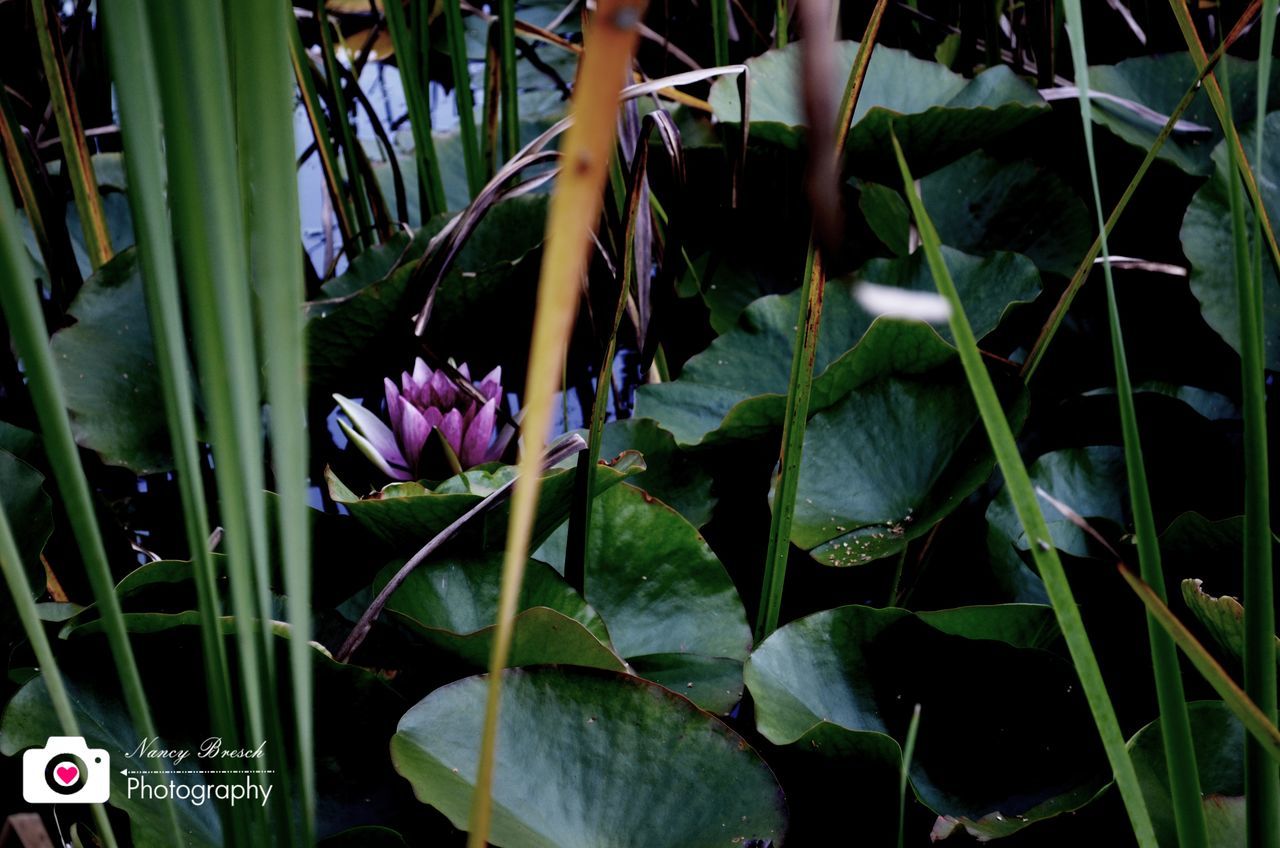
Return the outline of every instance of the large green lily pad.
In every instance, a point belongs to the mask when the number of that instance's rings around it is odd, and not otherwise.
[[[711,474],[689,452],[679,446],[672,435],[650,420],[630,418],[607,422],[602,433],[601,452],[602,456],[616,456],[628,450],[640,452],[644,459],[646,470],[627,479],[627,484],[642,489],[675,509],[698,528],[710,520],[717,499],[712,494]]]
[[[849,164],[857,173],[897,173],[888,133],[892,125],[917,176],[946,164],[1049,110],[1034,88],[1004,66],[993,67],[970,81],[941,65],[916,58],[905,50],[877,46],[871,58],[846,147]],[[748,60],[751,135],[792,147],[799,146],[806,122],[800,80],[801,45],[796,42]],[[742,109],[735,78],[722,78],[713,83],[710,98],[713,113],[720,122],[740,122]],[[836,44],[834,73],[837,79],[847,79],[858,49],[857,42],[843,41]]]
[[[343,484],[330,470],[325,472],[332,499],[344,506],[361,525],[396,549],[411,553],[480,502],[514,475],[515,466],[501,466],[495,471],[471,470],[431,488],[419,482],[393,483],[368,497],[360,498]],[[574,472],[572,468],[556,468],[544,473],[531,549],[535,548],[567,517],[571,502]],[[504,502],[473,522],[464,532],[479,533],[484,547],[494,549],[504,545],[509,503]],[[624,452],[611,464],[600,464],[595,468],[597,492],[604,492],[630,475],[644,470],[644,460],[635,452]]]
[[[1228,190],[1229,158],[1224,141],[1214,149],[1212,156],[1213,170],[1210,178],[1192,199],[1183,221],[1181,235],[1183,250],[1191,264],[1190,287],[1200,305],[1203,318],[1223,340],[1238,352],[1240,348],[1239,310],[1235,279]],[[1262,277],[1263,299],[1263,335],[1266,368],[1280,371],[1280,287],[1274,267],[1264,248]],[[1273,227],[1280,223],[1280,192],[1273,177],[1280,173],[1280,146],[1271,143],[1265,147],[1263,162],[1254,164],[1265,176],[1259,182],[1262,198]],[[1280,132],[1280,112],[1272,112],[1265,120],[1265,136],[1274,140]],[[1257,131],[1255,126],[1240,136],[1246,150],[1251,156],[1255,148]],[[1251,245],[1254,228],[1252,208],[1246,203],[1246,232]]]
[[[142,281],[135,250],[121,252],[86,281],[69,310],[77,323],[55,333],[51,341],[55,362],[65,393],[76,442],[98,453],[106,464],[122,466],[141,474],[165,471],[173,467],[167,427],[160,402],[161,392]]]
[[[1014,604],[1005,625],[992,626],[1005,615],[1005,606],[983,607],[980,615],[956,615],[942,628],[905,610],[847,606],[821,612],[787,624],[757,647],[746,667],[746,682],[755,703],[758,730],[771,741],[845,763],[851,771],[896,758],[916,703],[921,707],[920,730],[909,776],[917,798],[940,816],[941,836],[960,826],[982,839],[1005,835],[1043,819],[1079,808],[1093,798],[1106,781],[1106,763],[1070,665],[1052,654],[1026,647],[1028,610]],[[1043,704],[1054,703],[1054,722],[1043,722]],[[981,685],[964,685],[969,675],[980,668]],[[998,641],[1007,633],[1017,644]],[[964,687],[964,698],[956,697],[956,686]]]
[[[785,801],[772,772],[746,742],[716,718],[697,709],[691,702],[658,686],[630,676],[576,669],[509,669],[504,674],[493,787],[492,843],[507,848],[622,848],[740,846],[752,840],[781,845],[786,825]],[[467,826],[475,779],[488,679],[479,675],[439,688],[405,714],[391,743],[391,759],[421,800],[441,810],[459,829]]]
[[[1230,656],[1242,663],[1245,651],[1244,608],[1238,599],[1229,595],[1213,596],[1204,591],[1202,581],[1198,579],[1186,579],[1181,584],[1182,598],[1188,608],[1217,644]],[[1280,637],[1277,637],[1277,647],[1280,648]],[[1276,661],[1280,665],[1280,655]]]
[[[492,553],[474,561],[444,562],[417,567],[389,600],[387,611],[433,644],[483,669],[488,664],[498,608],[502,565],[502,554]],[[550,663],[624,670],[626,665],[611,649],[608,631],[599,615],[548,565],[535,560],[528,563],[522,585],[508,667]],[[383,571],[375,582],[374,589],[379,591],[402,563],[396,562]]]
[[[1124,104],[1095,97],[1093,104],[1093,120],[1145,153],[1154,143],[1168,117],[1198,76],[1189,54],[1184,52],[1131,58],[1110,66],[1090,67],[1090,86],[1092,90],[1126,99],[1146,107],[1151,113],[1141,113]],[[1208,175],[1212,169],[1210,154],[1223,138],[1222,130],[1207,94],[1199,94],[1181,117],[1187,130],[1174,131],[1157,156],[1192,175]],[[1227,55],[1216,67],[1214,73],[1221,82],[1227,76],[1232,114],[1239,120],[1247,120],[1255,114],[1258,76],[1256,62]],[[1280,69],[1272,66],[1268,103],[1269,108],[1280,106]],[[1253,147],[1248,145],[1247,150],[1252,156]]]
[[[921,179],[920,193],[944,245],[975,255],[988,255],[997,251],[1010,251],[1028,256],[1041,271],[1070,277],[1093,241],[1094,220],[1080,198],[1057,174],[1028,159],[1002,161],[979,150]],[[966,309],[973,310],[973,305],[966,301]]]
[[[1101,520],[1118,530],[1125,525],[1127,510],[1126,475],[1122,450],[1113,446],[1091,446],[1059,450],[1042,455],[1028,469],[1032,484],[1048,493],[1099,529]],[[1059,512],[1058,507],[1039,495],[1040,508],[1045,517],[1055,547],[1074,556],[1089,556],[1093,545],[1085,531]],[[1007,486],[997,494],[987,510],[987,519],[992,527],[1021,550],[1030,550],[1030,543],[1013,508]]]
[[[594,505],[590,539],[587,546],[586,598],[606,621],[613,644],[620,655],[641,667],[660,671],[665,682],[707,709],[725,713],[741,698],[741,664],[749,655],[752,640],[743,605],[726,570],[694,527],[677,512],[632,486],[618,486],[599,496]]]
[[[678,380],[638,389],[636,416],[651,418],[673,434],[679,444],[689,445],[756,436],[780,426],[784,410],[800,293],[772,295],[755,300],[743,313],[738,326],[685,363]],[[872,318],[856,301],[853,290],[857,279],[920,290],[935,290],[922,257],[915,255],[895,260],[873,260],[856,275],[827,282],[822,325],[815,358],[811,411],[819,411],[842,397],[850,386],[860,383],[867,368],[883,372],[883,362],[898,362],[905,371],[926,372],[954,353],[943,340],[950,331],[891,317]],[[1039,290],[1039,277],[1032,262],[1023,257],[1002,253],[981,260],[948,249],[943,252],[978,337],[994,329],[1012,301],[1031,300]]]
[[[863,382],[833,405],[812,416],[805,436],[790,540],[825,564],[836,566],[860,565],[893,553],[930,528],[989,476],[994,463],[964,374],[954,358],[946,358],[934,368],[920,373],[911,364],[882,360],[863,369]]]
[[[1245,844],[1243,749],[1245,734],[1241,725],[1221,701],[1192,702],[1188,707],[1193,742],[1211,848],[1234,848]],[[1160,722],[1158,718],[1140,730],[1127,744],[1160,845],[1177,845],[1177,834]]]

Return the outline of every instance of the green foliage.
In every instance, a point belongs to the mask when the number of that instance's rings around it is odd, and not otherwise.
[[[780,2],[711,2],[680,11],[626,4],[362,2],[161,4],[114,0],[62,9],[38,0],[0,31],[7,56],[0,183],[0,616],[7,684],[0,689],[0,750],[9,765],[51,736],[80,733],[113,756],[111,809],[58,806],[73,845],[142,846],[585,846],[900,844],[977,839],[1050,847],[1113,841],[1190,848],[1264,844],[1279,737],[1267,692],[1279,641],[1268,618],[1265,412],[1280,365],[1280,298],[1268,219],[1280,217],[1280,85],[1256,46],[1271,41],[1273,2],[1233,9],[1089,8],[1087,70],[1077,4],[842,4],[830,23],[874,46],[863,78],[850,40],[826,56]],[[390,482],[343,438],[334,393],[386,421],[382,386],[420,357],[462,392],[500,366],[493,461],[444,479]],[[273,799],[264,807],[138,801],[118,772],[142,736],[189,748],[211,735],[267,746]],[[828,114],[847,78],[850,119],[834,176],[817,174],[811,116]],[[550,438],[575,431],[591,449],[519,478]],[[177,782],[206,787],[226,778],[198,767]],[[571,97],[593,99],[568,130]]]
[[[691,846],[756,839],[781,840],[785,829],[785,803],[769,767],[737,733],[671,691],[628,677],[571,669],[507,670],[500,719],[501,738],[494,787],[493,839],[497,844],[539,846],[654,845]],[[461,826],[465,822],[473,789],[486,680],[472,676],[437,690],[406,713],[390,743],[393,762],[421,799],[434,805]],[[540,739],[538,745],[516,746],[509,740]]]

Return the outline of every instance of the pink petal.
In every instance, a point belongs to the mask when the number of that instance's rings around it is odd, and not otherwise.
[[[432,404],[445,408],[453,406],[457,395],[457,391],[452,381],[441,371],[437,371],[432,375],[431,382]]]
[[[477,386],[478,390],[487,398],[493,400],[500,399],[501,391],[501,366],[498,366],[486,375]]]
[[[416,357],[414,367],[412,378],[414,382],[420,385],[425,385],[433,376],[432,371],[420,357]]]
[[[438,428],[440,432],[455,453],[460,455],[463,431],[462,414],[456,409],[452,409],[445,415]]]
[[[402,402],[400,393],[395,384],[388,378],[384,378],[384,385],[387,408],[393,431],[398,434],[400,432],[401,420],[401,412],[400,408]]]
[[[422,413],[425,419],[432,429],[439,428],[443,420],[444,416],[442,412],[437,407],[429,407],[422,411]]]
[[[489,400],[479,410],[467,428],[463,442],[460,460],[464,467],[471,467],[487,460],[496,418],[496,404],[494,400]]]
[[[466,362],[457,367],[458,372],[460,373],[463,378],[469,381],[471,380],[469,368]]]
[[[423,415],[412,404],[402,404],[403,411],[402,424],[400,436],[404,454],[410,466],[416,468],[424,445],[430,433],[432,428]]]

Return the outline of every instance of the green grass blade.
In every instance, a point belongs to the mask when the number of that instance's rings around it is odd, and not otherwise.
[[[487,841],[492,809],[491,793],[502,681],[512,642],[514,623],[541,482],[539,471],[543,448],[549,434],[553,401],[576,313],[593,237],[599,218],[616,129],[620,90],[634,54],[644,5],[633,0],[600,0],[590,26],[590,32],[571,106],[572,123],[563,140],[562,156],[571,165],[559,171],[550,202],[526,382],[522,428],[523,447],[511,507],[497,619],[491,653],[485,715],[469,825],[468,848],[483,848]]]
[[[52,109],[58,128],[69,180],[84,233],[85,243],[92,267],[95,271],[112,257],[113,251],[91,159],[87,147],[72,82],[61,43],[61,28],[57,15],[51,15],[46,0],[31,0],[31,4],[43,67],[50,92]]]
[[[515,0],[500,0],[498,16],[500,59],[499,69],[501,77],[501,126],[502,162],[509,161],[520,148],[518,72],[515,29],[516,19]]]
[[[3,503],[0,498],[0,568],[14,605],[35,657],[55,714],[64,733],[69,736],[82,736],[69,696],[41,619],[38,614],[31,589]],[[104,806],[96,804],[91,807],[95,822],[107,848],[117,848],[115,837]],[[0,197],[0,203],[9,198]]]
[[[908,728],[903,748],[899,779],[898,838],[897,842],[898,848],[903,848],[905,836],[905,815],[907,791],[909,784],[910,767],[913,756],[918,731],[921,712],[921,705],[916,703]]]
[[[927,260],[937,288],[951,307],[950,324],[963,367],[1019,520],[1030,542],[1032,554],[1072,658],[1138,843],[1143,848],[1157,848],[1155,835],[1138,780],[1085,628],[1025,467],[949,271],[942,256],[940,239],[915,189],[915,185],[898,139],[891,137],[903,179],[905,192],[915,218]]]
[[[1109,323],[1125,459],[1139,560],[1143,578],[1163,599],[1165,582],[1153,513],[1113,279],[1092,132],[1092,107],[1084,30],[1079,0],[1066,0],[1066,15],[1093,199],[1102,253]],[[1175,644],[1151,614],[1147,615],[1147,625],[1174,816],[1179,845],[1183,848],[1208,848],[1208,839],[1192,733]]]
[[[709,4],[712,28],[713,52],[716,66],[722,66],[729,64],[729,33],[728,18],[729,12],[727,0],[706,0]]]
[[[230,588],[249,739],[267,739],[267,720],[274,707],[268,701],[264,601],[266,554],[258,380],[253,322],[250,315],[246,248],[245,244],[223,11],[219,4],[147,4],[163,108],[170,199],[175,235],[181,246],[181,269],[214,456]],[[186,73],[165,70],[185,67]]]
[[[158,89],[142,0],[110,0],[104,6],[104,30],[121,119],[125,161],[129,177],[129,197],[161,385],[183,508],[184,527],[195,575],[213,728],[233,740],[236,736],[230,696],[231,681],[218,620],[221,613],[215,582],[216,578],[207,543],[210,532],[200,466],[193,399],[172,237],[165,197],[165,172],[158,105]]]
[[[405,96],[414,143],[417,164],[421,215],[424,222],[432,216],[444,211],[446,206],[440,172],[431,131],[431,121],[428,94],[418,48],[406,21],[403,5],[397,1],[384,4],[385,17],[394,48],[402,86]]]
[[[1280,731],[1275,724],[1232,679],[1188,629],[1177,619],[1151,587],[1121,564],[1118,569],[1150,612],[1185,654],[1210,686],[1222,697],[1225,704],[1240,721],[1248,732],[1250,738],[1273,763],[1280,761]]]
[[[762,641],[777,628],[782,601],[803,444],[807,423],[815,357],[821,318],[826,277],[821,255],[811,235],[800,296],[804,310],[797,324],[784,418],[780,459],[781,470],[774,493],[761,599],[755,630],[756,643]],[[839,109],[835,137],[835,162],[842,162],[845,143],[872,53],[887,0],[879,0],[873,11],[848,78]]]
[[[312,131],[325,180],[336,216],[343,243],[344,249],[351,251],[357,246],[354,225],[355,214],[350,198],[343,186],[337,155],[324,118],[324,112],[316,86],[312,61],[304,46],[296,22],[291,22],[289,29],[289,45],[291,62],[305,112]]]
[[[1229,189],[1240,329],[1241,373],[1244,419],[1245,510],[1244,523],[1244,691],[1273,726],[1277,720],[1277,694],[1274,603],[1270,522],[1263,303],[1262,215],[1254,214],[1252,259],[1240,183],[1234,176],[1241,165],[1239,136],[1231,120],[1228,81],[1224,75],[1224,99],[1232,128],[1227,140],[1230,157]],[[1244,755],[1246,808],[1246,844],[1252,848],[1274,848],[1280,835],[1280,771],[1258,741],[1246,738]],[[1263,2],[1256,118],[1257,143],[1254,164],[1257,181],[1263,180],[1264,124],[1276,11],[1275,0]]]
[[[774,44],[775,48],[781,48],[786,46],[788,42],[789,12],[789,4],[788,0],[777,0],[775,10],[775,31],[774,35],[775,39]]]
[[[329,92],[329,120],[338,130],[338,136],[346,171],[348,190],[354,211],[357,229],[355,250],[348,254],[352,255],[360,249],[373,246],[375,242],[367,201],[358,163],[355,133],[352,128],[346,98],[343,91],[342,76],[334,49],[332,29],[333,25],[327,14],[324,0],[316,0],[315,17],[320,33],[320,46]],[[274,44],[269,47],[274,53],[280,47]],[[251,125],[245,131],[246,135],[254,130]]]
[[[315,813],[315,772],[310,595],[310,532],[307,499],[308,450],[303,310],[304,292],[302,257],[294,246],[301,224],[294,166],[293,89],[285,46],[293,21],[288,0],[232,0],[229,19],[235,22],[236,78],[254,81],[238,91],[242,184],[254,188],[246,201],[251,271],[261,317],[261,348],[266,377],[271,453],[278,504],[279,557],[286,593],[294,730],[296,736],[303,817],[303,844],[311,844]],[[329,82],[340,107],[341,76],[335,72]]]
[[[465,30],[461,12],[461,0],[443,0],[443,4],[455,87],[455,98],[460,124],[460,135],[463,147],[464,160],[470,197],[475,198],[486,182],[485,172],[474,111],[470,72],[466,49]]]
[[[66,409],[65,393],[56,369],[32,269],[16,225],[17,220],[7,180],[0,180],[0,304],[15,350],[21,360],[47,454],[99,610],[125,700],[135,731],[143,736],[156,736],[155,727],[127,632],[96,516],[94,500],[73,435]],[[165,805],[176,836],[178,827],[173,803]]]

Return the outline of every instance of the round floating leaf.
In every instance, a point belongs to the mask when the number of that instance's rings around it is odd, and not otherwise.
[[[1127,507],[1126,475],[1122,450],[1113,446],[1091,446],[1060,450],[1042,455],[1028,469],[1032,484],[1042,489],[1096,526],[1099,520],[1104,520],[1118,528],[1125,526]],[[1074,556],[1085,557],[1090,555],[1092,543],[1084,531],[1058,511],[1057,507],[1041,496],[1038,500],[1056,548]],[[987,518],[992,528],[1022,550],[1029,550],[1030,544],[1014,511],[1007,488],[1002,488],[988,508]]]
[[[443,482],[433,489],[419,482],[393,483],[363,499],[351,492],[329,469],[325,471],[331,497],[337,503],[342,504],[361,525],[399,550],[411,553],[479,503],[489,494],[511,478],[515,466],[504,466],[495,471],[472,470]],[[561,467],[548,471],[543,478],[531,548],[536,548],[567,516],[571,501],[574,470]],[[641,456],[633,452],[624,452],[611,464],[600,464],[595,470],[597,491],[601,493],[646,467]],[[477,519],[464,532],[483,531],[483,544],[488,549],[499,549],[504,545],[509,505],[504,502]]]
[[[956,361],[949,360],[924,373],[895,369],[893,361],[882,361],[883,370],[867,368],[864,381],[834,405],[814,415],[806,430],[790,540],[824,563],[835,566],[859,565],[886,556],[927,530],[990,475],[993,462],[966,379]]]
[[[711,493],[712,481],[705,468],[677,444],[673,436],[651,420],[631,418],[607,423],[603,431],[601,455],[615,456],[629,450],[639,452],[644,458],[646,470],[628,479],[627,484],[645,490],[676,510],[695,526],[701,527],[709,521],[717,500]]]
[[[1243,661],[1245,645],[1244,618],[1244,608],[1238,599],[1228,595],[1216,597],[1208,594],[1202,589],[1202,581],[1198,579],[1188,579],[1181,582],[1183,600],[1195,617],[1224,651],[1238,661]],[[1280,637],[1277,637],[1277,647],[1280,648]]]
[[[1197,76],[1194,64],[1186,52],[1136,57],[1109,66],[1093,66],[1089,70],[1091,90],[1139,104],[1148,111],[1096,96],[1093,101],[1093,119],[1145,153],[1153,144],[1168,118]],[[1210,154],[1224,136],[1208,96],[1197,96],[1180,118],[1185,128],[1174,132],[1157,155],[1189,174],[1206,175],[1212,170]],[[1255,62],[1228,55],[1221,60],[1214,71],[1219,80],[1228,75],[1231,113],[1238,117],[1255,114],[1258,76]],[[1268,108],[1280,107],[1280,70],[1272,66]]]
[[[142,283],[134,249],[121,252],[85,282],[69,310],[77,323],[55,333],[50,344],[64,389],[76,442],[98,453],[106,464],[122,466],[140,474],[160,472],[173,468],[165,417],[160,412],[160,386]]]
[[[631,486],[619,486],[596,498],[586,554],[586,597],[606,622],[617,653],[642,668],[659,669],[663,680],[703,707],[726,713],[741,697],[740,666],[750,652],[752,640],[742,603],[726,570],[694,527],[674,510]]]
[[[907,256],[910,252],[910,213],[906,203],[900,193],[893,189],[876,183],[867,182],[860,184],[859,207],[869,227],[884,244],[897,256]]]
[[[1094,224],[1090,214],[1077,194],[1056,174],[1027,159],[1005,162],[977,151],[922,179],[920,193],[944,245],[972,254],[987,255],[997,251],[1011,251],[1029,257],[1040,270],[1069,278],[1092,243]],[[976,307],[966,300],[966,310],[971,311]]]
[[[729,728],[682,697],[634,677],[575,669],[509,669],[504,676],[493,787],[494,810],[490,840],[503,848],[622,848],[740,846],[752,840],[781,844],[786,825],[785,802],[773,774],[753,749]],[[485,676],[468,678],[436,690],[404,715],[390,746],[395,768],[411,783],[418,798],[442,811],[458,828],[465,828],[469,817],[488,682]]]
[[[1009,834],[1036,821],[1081,807],[1105,784],[1106,763],[1070,665],[1045,651],[1017,647],[989,637],[1007,634],[1024,643],[1028,616],[1025,607],[983,607],[980,615],[958,614],[945,623],[949,632],[905,610],[848,606],[821,612],[787,624],[759,645],[746,665],[746,682],[755,703],[758,730],[770,741],[848,762],[850,769],[893,754],[906,733],[915,704],[921,705],[921,720],[910,776],[916,796],[950,827],[962,827],[982,839]],[[1054,703],[1054,722],[1044,721],[1045,703]],[[964,687],[964,698],[956,698],[956,686]]]
[[[1224,224],[1230,220],[1228,192],[1230,167],[1228,152],[1223,141],[1213,150],[1213,175],[1194,196],[1186,212],[1181,231],[1183,250],[1191,264],[1190,288],[1199,302],[1204,319],[1223,340],[1239,353],[1240,347],[1239,312],[1233,261],[1233,244],[1230,226]],[[1263,274],[1263,337],[1267,370],[1280,370],[1280,287],[1273,264],[1264,250]],[[1280,221],[1280,190],[1274,180],[1269,177],[1260,181],[1259,189],[1273,227]],[[1264,161],[1256,165],[1267,175],[1280,174],[1280,147],[1271,144],[1264,146]],[[1265,119],[1265,137],[1274,138],[1280,133],[1280,112],[1272,112]],[[1257,130],[1255,126],[1240,136],[1247,152],[1255,149]],[[1254,232],[1252,207],[1246,203],[1246,234],[1251,244]]]
[[[915,171],[922,174],[947,163],[1047,111],[1047,105],[1034,89],[1001,64],[968,80],[941,65],[916,58],[905,50],[877,46],[871,58],[847,143],[848,162],[859,172],[896,173],[888,134],[892,125]],[[797,42],[747,60],[750,71],[749,87],[751,136],[794,147],[800,145],[806,121],[801,86],[801,45]],[[715,117],[722,122],[739,122],[742,117],[736,79],[724,76],[713,83],[709,100]],[[858,49],[857,42],[843,41],[836,45],[833,72],[838,79],[847,79]]]
[[[736,329],[714,340],[706,350],[688,360],[676,381],[641,387],[637,392],[637,416],[653,418],[683,445],[757,436],[782,425],[800,293],[761,297],[745,310]],[[949,330],[893,318],[874,319],[856,301],[853,291],[857,279],[934,292],[932,280],[919,254],[895,260],[872,260],[856,275],[827,282],[822,325],[815,358],[811,410],[817,411],[840,399],[850,385],[857,385],[867,360],[892,359],[915,363],[914,370],[925,371],[954,353],[939,337],[939,331],[949,339]],[[949,249],[943,252],[979,338],[994,329],[1011,302],[1031,300],[1039,290],[1039,274],[1027,258],[1003,253],[980,260]]]
[[[1188,710],[1211,848],[1233,848],[1245,844],[1243,749],[1245,734],[1241,725],[1220,700],[1189,703]],[[1177,835],[1160,723],[1159,718],[1140,730],[1129,742],[1129,748],[1148,809],[1161,844],[1177,845]]]
[[[389,601],[387,610],[432,643],[480,667],[488,666],[502,577],[502,556],[496,552],[476,561],[448,562],[421,566],[413,571]],[[557,663],[624,671],[624,663],[609,649],[609,635],[599,615],[548,565],[533,560],[528,564],[521,590],[509,666]],[[378,591],[402,564],[397,562],[381,573],[373,588]]]

